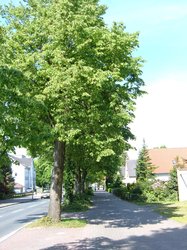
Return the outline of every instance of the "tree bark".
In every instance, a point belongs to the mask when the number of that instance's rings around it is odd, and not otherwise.
[[[76,187],[75,192],[76,190],[76,194],[81,195],[82,193],[82,175],[80,167],[78,167],[76,175]]]
[[[82,173],[82,181],[81,185],[82,193],[86,192],[85,191],[85,184],[87,183],[85,183],[87,175],[87,171],[85,170],[83,170]]]
[[[54,221],[60,221],[61,219],[61,206],[62,192],[63,174],[64,170],[65,154],[65,144],[64,142],[56,141],[54,143],[54,164],[53,168],[51,181],[50,196],[50,200],[48,212],[48,216]]]

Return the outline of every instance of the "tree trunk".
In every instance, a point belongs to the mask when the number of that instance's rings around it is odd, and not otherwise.
[[[65,144],[64,142],[56,141],[54,143],[54,164],[52,174],[51,184],[50,193],[50,200],[48,212],[48,216],[54,221],[60,221],[61,219],[61,206],[62,192],[63,174],[64,170],[65,152]]]
[[[82,191],[81,184],[82,186],[82,177],[80,168],[77,169],[76,178],[76,194],[81,195]]]
[[[82,178],[81,182],[82,180],[81,187],[81,192],[84,193],[85,191],[85,183],[87,175],[87,171],[85,170],[83,170],[82,173]]]

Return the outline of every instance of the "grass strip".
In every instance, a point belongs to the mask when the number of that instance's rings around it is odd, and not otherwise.
[[[181,223],[187,224],[187,201],[183,201],[185,202],[181,202],[165,203],[160,203],[155,206],[154,211],[155,211],[162,215]]]
[[[29,228],[40,227],[54,227],[71,228],[78,228],[86,226],[87,222],[86,220],[80,219],[72,219],[66,218],[68,219],[63,219],[59,222],[55,222],[49,217],[45,216],[33,222],[28,225]]]

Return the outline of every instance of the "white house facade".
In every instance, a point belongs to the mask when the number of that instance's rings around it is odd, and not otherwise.
[[[136,165],[137,161],[135,160],[128,160],[127,159],[126,164],[125,166],[121,168],[122,179],[123,183],[127,185],[127,184],[131,184],[136,182]]]
[[[34,162],[32,158],[26,157],[24,156],[20,157],[13,155],[9,155],[9,156],[12,160],[12,176],[14,177],[15,183],[15,192],[19,193],[28,191],[35,190],[36,186],[36,173],[35,171]]]

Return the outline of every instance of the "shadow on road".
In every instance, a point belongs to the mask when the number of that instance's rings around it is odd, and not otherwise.
[[[97,192],[94,198],[94,207],[85,213],[66,214],[62,216],[67,217],[71,217],[73,216],[80,219],[84,218],[88,220],[89,224],[94,224],[98,225],[100,224],[104,224],[106,228],[111,228],[109,227],[116,228],[124,227],[127,228],[140,227],[147,224],[155,224],[165,220],[165,217],[156,213],[152,211],[152,208],[145,206],[139,206],[135,204],[125,201],[119,199],[111,194],[104,192]]]
[[[35,198],[32,198],[32,196],[28,197],[14,198],[10,199],[0,200],[0,208],[3,207],[16,204],[28,202],[34,201],[32,202],[39,200]]]
[[[132,236],[119,240],[112,240],[106,237],[99,237],[91,239],[90,238],[86,238],[83,240],[76,242],[68,242],[68,244],[58,244],[45,248],[39,250],[66,250],[70,249],[79,250],[85,249],[94,250],[101,250],[99,249],[115,250],[121,249],[130,250],[177,250],[175,249],[186,250],[187,248],[187,242],[186,238],[187,232],[187,228],[182,229],[175,228],[171,229],[165,229],[161,232],[155,232],[149,236]]]
[[[18,223],[23,224],[33,221],[47,215],[47,213],[43,212],[42,213],[38,213],[29,215],[24,219],[21,219],[17,220]]]

